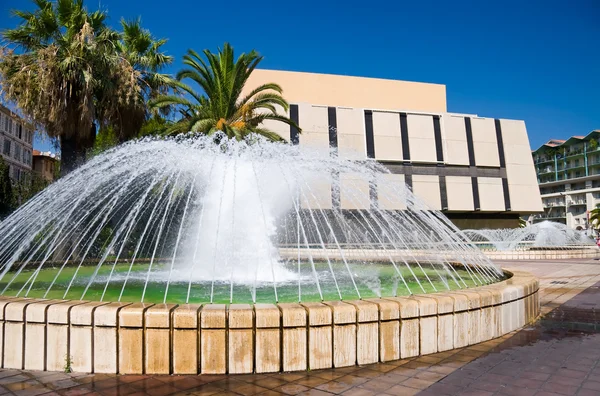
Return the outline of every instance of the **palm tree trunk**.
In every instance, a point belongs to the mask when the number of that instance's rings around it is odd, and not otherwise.
[[[77,134],[70,134],[69,137],[61,136],[60,138],[61,158],[60,175],[63,177],[83,164],[86,160],[86,152],[94,146],[96,135],[96,127],[93,123],[87,137],[77,136]]]

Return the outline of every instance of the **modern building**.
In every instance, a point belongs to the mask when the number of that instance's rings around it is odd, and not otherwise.
[[[55,176],[59,161],[55,154],[48,152],[41,152],[37,150],[33,150],[33,171],[40,176],[45,180],[50,183],[54,181]]]
[[[563,223],[570,227],[581,230],[589,229],[588,212],[600,204],[600,130],[591,131],[587,136],[573,136],[566,140],[551,139],[532,153],[541,194],[544,212],[531,217],[534,222],[549,220]]]
[[[303,129],[301,134],[294,128],[275,121],[265,125],[296,145],[323,148],[334,148],[339,155],[358,160],[372,158],[385,165],[392,173],[386,177],[407,185],[433,208],[441,210],[461,228],[494,228],[517,227],[520,215],[542,212],[541,199],[524,121],[489,118],[476,115],[449,113],[447,109],[445,85],[344,76],[269,70],[255,70],[246,84],[247,92],[260,84],[274,82],[282,87],[284,96],[291,105],[288,114]],[[331,202],[333,192],[325,186],[322,192],[323,205]],[[373,182],[364,181],[365,193],[377,198],[377,193],[368,194]],[[406,208],[388,202],[386,209],[401,210]]]
[[[16,180],[20,180],[32,171],[32,158],[33,128],[22,119],[4,106],[0,105],[0,154],[9,168],[10,177]]]

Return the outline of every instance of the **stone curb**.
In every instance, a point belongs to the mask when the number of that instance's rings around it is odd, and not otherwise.
[[[61,371],[67,367],[76,372],[127,374],[244,374],[331,368],[376,363],[435,353],[463,347],[496,338],[522,327],[536,319],[540,312],[539,281],[532,275],[523,271],[505,272],[510,278],[501,282],[481,287],[430,294],[354,301],[329,301],[321,303],[243,304],[224,305],[120,303],[51,300],[5,297],[0,296],[0,352],[2,368]]]

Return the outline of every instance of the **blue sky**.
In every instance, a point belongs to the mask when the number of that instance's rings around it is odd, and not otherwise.
[[[554,0],[502,1],[402,1],[336,2],[330,1],[270,2],[231,1],[224,3],[187,0],[156,1],[152,0],[104,0],[86,2],[88,9],[108,9],[111,24],[117,25],[121,17],[130,19],[141,16],[143,24],[156,36],[170,39],[165,50],[177,59],[169,72],[179,69],[181,57],[188,48],[213,50],[228,40],[238,52],[256,49],[264,55],[263,68],[330,73],[440,83],[447,85],[448,111],[500,118],[522,119],[526,121],[532,148],[536,148],[550,138],[565,138],[572,135],[584,135],[593,129],[600,129],[600,0],[558,1]],[[3,0],[0,6],[0,29],[14,26],[17,21],[9,16],[9,9],[32,7],[27,0]],[[37,141],[36,147],[46,149],[49,144]]]

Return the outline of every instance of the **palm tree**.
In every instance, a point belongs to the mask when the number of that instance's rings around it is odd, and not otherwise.
[[[280,86],[274,83],[264,84],[255,88],[242,98],[242,92],[250,75],[263,59],[257,52],[243,53],[235,60],[233,48],[226,42],[223,49],[219,49],[217,55],[207,50],[203,50],[204,60],[196,51],[188,50],[183,62],[187,67],[177,73],[174,88],[185,95],[162,95],[150,102],[154,108],[163,108],[167,106],[178,106],[183,117],[167,129],[168,134],[191,132],[205,133],[210,135],[220,130],[230,138],[241,140],[253,133],[263,136],[272,141],[284,141],[280,135],[261,126],[264,121],[271,120],[283,122],[299,129],[295,122],[286,116],[278,113],[278,108],[288,111],[289,103],[281,96],[282,90]],[[181,81],[188,78],[200,86],[205,94],[200,94]]]
[[[93,145],[97,126],[115,122],[117,110],[123,103],[139,100],[137,79],[130,78],[135,74],[117,54],[116,47],[121,35],[105,25],[106,13],[100,11],[88,12],[83,5],[83,0],[33,0],[38,8],[34,11],[13,11],[22,21],[18,27],[3,31],[3,37],[9,45],[0,55],[0,86],[7,99],[17,105],[27,117],[50,136],[59,138],[61,153],[61,173],[65,175],[85,159],[85,154]]]
[[[139,135],[143,125],[151,115],[147,105],[148,100],[156,97],[160,94],[166,94],[173,80],[167,75],[158,72],[162,69],[173,62],[173,57],[161,52],[161,47],[168,41],[164,39],[156,40],[149,31],[142,28],[140,19],[133,21],[121,20],[122,31],[122,38],[117,44],[117,49],[125,68],[130,71],[131,77],[135,79],[138,87],[137,98],[122,98],[124,99],[114,115],[114,132],[119,142],[123,142]]]
[[[589,213],[589,222],[590,226],[594,229],[598,229],[600,226],[600,205],[597,205],[596,208],[592,209]]]

